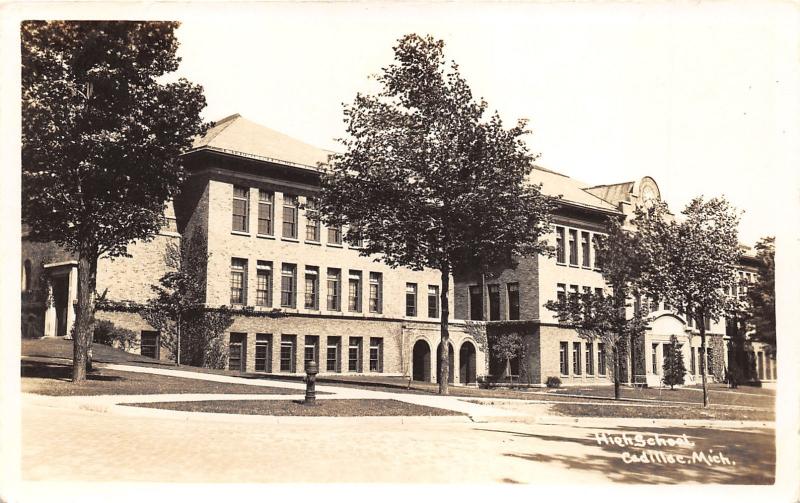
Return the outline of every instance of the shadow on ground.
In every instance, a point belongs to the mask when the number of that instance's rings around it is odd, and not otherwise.
[[[62,364],[30,360],[25,360],[21,362],[21,377],[26,378],[37,378],[50,379],[64,381],[72,381],[72,366]],[[87,380],[98,381],[119,381],[124,379],[122,377],[113,375],[103,375],[94,371],[87,372]]]
[[[773,430],[747,430],[689,427],[645,427],[639,428],[617,427],[602,429],[570,426],[571,435],[550,435],[491,429],[481,429],[485,431],[562,444],[577,444],[580,455],[558,454],[547,454],[548,449],[539,449],[535,452],[508,452],[505,456],[541,463],[557,463],[568,469],[603,473],[615,482],[654,484],[702,483],[707,484],[742,484],[765,485],[774,483],[775,463],[775,439]],[[663,437],[673,437],[685,434],[695,445],[691,447],[640,447],[599,444],[594,433],[619,436],[624,433],[631,437],[641,433],[647,438],[657,434]],[[660,462],[638,463],[626,463],[623,458],[623,452],[638,455],[647,450],[656,451],[666,454],[680,454],[691,457],[693,452],[715,455],[721,452],[732,464],[710,464],[700,461],[693,464],[684,464]],[[571,450],[559,448],[554,444],[559,453]],[[593,448],[590,453],[585,452],[587,447]]]

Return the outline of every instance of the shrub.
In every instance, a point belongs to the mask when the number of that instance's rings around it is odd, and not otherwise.
[[[738,388],[738,385],[744,381],[744,374],[738,364],[731,362],[729,366],[726,370],[726,381],[730,388]]]
[[[546,380],[546,386],[549,388],[559,388],[561,385],[561,379],[555,376],[549,376]]]
[[[97,320],[94,325],[94,335],[93,340],[94,342],[122,349],[126,351],[130,350],[136,345],[137,341],[136,333],[128,329],[118,327],[108,320]]]

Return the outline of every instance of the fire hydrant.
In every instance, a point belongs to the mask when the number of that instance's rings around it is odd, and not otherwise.
[[[305,399],[303,403],[305,405],[316,405],[315,382],[319,369],[317,362],[311,360],[306,363],[305,370],[307,375],[306,378],[306,390]]]

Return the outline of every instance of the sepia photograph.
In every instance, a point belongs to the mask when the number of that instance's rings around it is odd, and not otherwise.
[[[527,499],[798,501],[798,316],[800,9],[791,2],[331,2],[55,2],[47,5],[3,4],[2,155],[9,182],[3,189],[3,344],[2,501],[222,500],[232,498]]]

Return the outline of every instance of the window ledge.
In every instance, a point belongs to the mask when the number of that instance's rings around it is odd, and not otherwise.
[[[266,239],[275,240],[275,237],[272,235],[260,234],[256,234],[257,238]]]
[[[569,267],[572,268],[576,268],[576,269],[580,268],[580,266],[576,264],[569,264]]]
[[[280,237],[281,241],[299,243],[299,241],[297,238],[285,237]]]
[[[247,232],[239,231],[232,230],[231,233],[233,235],[245,236],[249,237],[251,233]]]
[[[303,242],[306,244],[317,246],[321,246],[321,242],[320,241],[306,240]]]
[[[568,264],[565,262],[558,262],[557,260],[556,265],[562,266],[566,266]]]
[[[329,247],[339,248],[343,248],[343,245],[341,244],[331,243],[327,243],[325,244]]]

